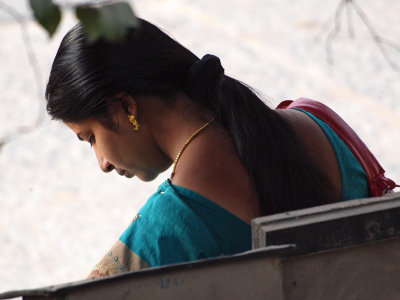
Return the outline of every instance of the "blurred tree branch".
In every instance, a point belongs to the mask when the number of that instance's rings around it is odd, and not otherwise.
[[[42,83],[42,76],[40,68],[34,51],[32,45],[29,34],[27,28],[27,23],[23,16],[18,13],[13,7],[7,4],[3,1],[0,1],[0,10],[8,13],[19,24],[21,29],[21,33],[23,41],[31,68],[35,79],[39,102],[39,111],[35,122],[28,126],[22,126],[18,128],[13,132],[7,135],[0,138],[0,149],[12,138],[21,134],[28,133],[33,131],[39,127],[42,123],[44,119],[44,112],[41,108],[42,104],[41,100],[43,96]]]
[[[393,70],[400,72],[400,67],[392,59],[387,50],[391,48],[400,54],[400,45],[379,35],[363,10],[356,2],[355,0],[340,0],[333,17],[333,26],[330,30],[329,28],[332,22],[330,18],[322,27],[320,35],[324,31],[328,31],[328,33],[325,41],[325,45],[328,63],[333,64],[333,58],[332,43],[341,29],[341,19],[342,15],[346,10],[348,34],[350,38],[355,38],[352,14],[353,10],[358,16],[370,34],[373,40],[378,47],[385,60]]]
[[[57,3],[52,0],[28,0],[35,19],[48,33],[50,38],[54,35],[60,23],[62,16],[64,10],[72,10],[84,26],[89,41],[93,42],[100,38],[110,42],[116,42],[121,39],[129,28],[138,26],[138,21],[129,3],[123,1],[105,0],[92,1],[78,4],[72,4],[68,1],[60,2],[59,0]],[[354,38],[353,12],[355,12],[369,32],[384,58],[393,69],[400,72],[400,68],[392,59],[388,53],[387,48],[391,48],[400,54],[400,45],[379,35],[364,12],[355,0],[340,0],[333,17],[333,23],[331,19],[322,26],[320,35],[327,30],[327,36],[325,42],[328,63],[333,63],[333,56],[332,43],[341,29],[341,19],[344,12],[346,12],[348,34],[350,38]],[[0,0],[0,10],[6,12],[16,20],[20,25],[23,40],[29,60],[36,82],[39,99],[43,98],[42,85],[42,77],[38,63],[32,46],[27,28],[27,23],[21,15],[11,6]],[[0,149],[4,145],[12,138],[21,134],[30,132],[38,128],[44,120],[44,111],[41,108],[34,124],[17,128],[14,132],[6,136],[0,138]]]
[[[102,38],[110,42],[116,42],[121,39],[129,28],[138,26],[137,20],[129,3],[118,1],[105,1],[89,2],[76,5],[72,5],[68,3],[61,7],[52,0],[28,0],[32,10],[34,19],[47,31],[50,38],[54,35],[61,21],[63,10],[74,10],[76,16],[82,23],[85,29],[89,41],[92,42]],[[18,127],[16,130],[0,138],[0,150],[11,139],[22,134],[29,133],[37,129],[44,122],[44,111],[42,108],[43,91],[42,86],[42,75],[30,38],[27,28],[27,22],[23,16],[10,5],[5,2],[0,0],[0,9],[8,14],[20,25],[23,41],[34,76],[37,88],[39,103],[39,111],[35,122],[31,125]]]

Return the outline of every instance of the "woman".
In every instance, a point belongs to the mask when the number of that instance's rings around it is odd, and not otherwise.
[[[115,171],[120,175],[128,177],[136,176],[145,181],[150,181],[173,164],[172,175],[146,203],[129,227],[93,271],[91,277],[104,276],[137,269],[241,252],[251,249],[250,220],[258,216],[271,214],[344,200],[369,196],[368,177],[361,165],[346,145],[342,144],[330,126],[301,108],[273,110],[267,107],[249,87],[234,79],[226,76],[218,58],[210,55],[199,58],[153,25],[140,19],[140,28],[130,31],[121,43],[109,44],[103,41],[87,43],[82,27],[78,24],[63,39],[53,64],[46,92],[48,113],[55,119],[61,120],[75,132],[80,140],[87,141],[94,149],[101,169],[105,172]]]

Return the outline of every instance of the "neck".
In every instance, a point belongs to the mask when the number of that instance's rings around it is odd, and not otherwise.
[[[182,93],[176,96],[172,103],[166,103],[161,100],[151,100],[151,106],[147,101],[146,109],[149,110],[148,116],[152,116],[148,122],[151,122],[152,134],[161,151],[173,162],[184,144],[192,134],[212,118],[208,112],[199,113],[199,107]],[[154,111],[159,111],[163,114],[154,114]]]
[[[186,148],[192,141],[195,138],[205,130],[214,120],[214,118],[207,122],[194,132],[185,142],[177,154],[173,164],[173,169],[170,178],[172,179],[175,174],[177,164],[183,152]]]

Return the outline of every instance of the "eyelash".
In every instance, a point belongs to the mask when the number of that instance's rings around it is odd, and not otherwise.
[[[92,147],[95,142],[95,138],[93,134],[92,137],[91,135],[88,141],[89,142],[91,147]]]

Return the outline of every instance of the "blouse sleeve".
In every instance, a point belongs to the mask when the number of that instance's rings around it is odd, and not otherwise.
[[[122,242],[119,239],[112,247],[108,253],[102,258],[98,264],[96,264],[87,278],[90,279],[98,278],[113,275],[120,274],[126,272],[134,271],[150,267],[148,264]]]

